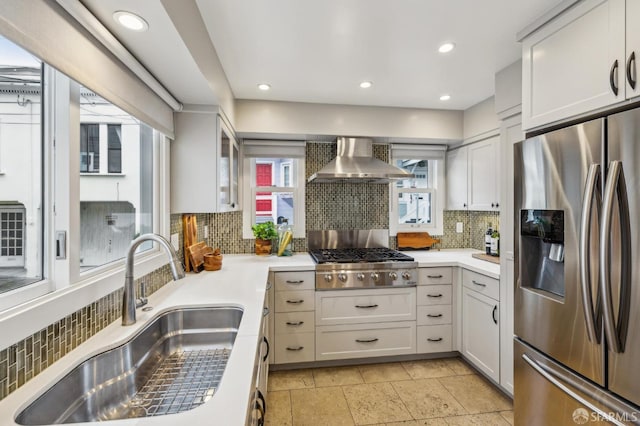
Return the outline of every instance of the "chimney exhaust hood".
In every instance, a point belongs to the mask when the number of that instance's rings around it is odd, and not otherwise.
[[[328,183],[333,182],[372,183],[386,184],[393,180],[414,178],[415,175],[378,159],[373,158],[373,140],[369,138],[339,137],[337,141],[337,157],[309,178],[308,182]]]

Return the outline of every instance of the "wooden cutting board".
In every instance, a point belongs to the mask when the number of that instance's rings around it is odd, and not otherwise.
[[[182,216],[183,226],[183,245],[184,249],[185,271],[190,272],[192,268],[190,257],[188,250],[191,246],[197,243],[197,225],[196,216],[193,214],[185,214]]]
[[[440,239],[436,239],[432,238],[428,232],[417,232],[403,233],[399,232],[397,235],[397,245],[399,250],[406,249],[428,249],[432,247],[435,243],[440,243]]]
[[[483,260],[497,264],[501,263],[500,262],[500,257],[498,256],[494,256],[488,255],[485,253],[473,253],[471,257],[476,258],[482,260]]]
[[[190,259],[191,267],[194,272],[199,272],[204,269],[204,258],[205,254],[213,253],[213,248],[207,246],[205,242],[198,242],[188,248],[188,256]]]

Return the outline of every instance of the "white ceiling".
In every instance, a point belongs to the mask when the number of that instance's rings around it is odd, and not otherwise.
[[[559,4],[563,0],[318,0],[195,0],[197,4],[236,98],[365,105],[450,109],[465,109],[491,96],[494,91],[494,73],[520,58],[520,46],[514,35],[545,12]],[[159,0],[84,0],[83,2],[182,103],[206,104],[215,103],[215,97]],[[147,33],[135,33],[119,28],[111,17],[114,10],[127,10],[140,14],[150,23]],[[454,41],[457,47],[449,54],[438,54],[437,47],[445,41]],[[258,91],[257,83],[268,82],[273,88],[267,92]],[[373,87],[365,90],[359,88],[359,82],[373,80]],[[438,99],[443,94],[450,94],[452,99],[444,103]]]

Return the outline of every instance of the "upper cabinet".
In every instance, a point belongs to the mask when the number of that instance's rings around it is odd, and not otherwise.
[[[238,200],[240,165],[238,142],[233,131],[220,114],[209,111],[205,112],[183,112],[175,114],[176,140],[171,142],[171,213],[200,213],[223,212],[240,210],[240,204]]]
[[[467,145],[447,153],[447,209],[454,210],[499,211],[499,169],[500,165],[499,146],[500,140],[499,135],[485,140]]]
[[[635,39],[635,46],[630,41],[625,52],[625,0],[586,0],[579,3],[523,39],[523,129],[531,129],[600,109],[623,101],[630,96],[635,96],[635,89],[628,90],[627,63],[631,80],[635,81],[635,64],[632,57],[633,49],[640,49],[640,30],[627,26],[630,33],[627,40]],[[626,0],[628,17],[639,15],[629,13],[639,8],[639,0]]]

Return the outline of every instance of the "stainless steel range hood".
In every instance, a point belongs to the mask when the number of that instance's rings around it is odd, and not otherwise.
[[[341,181],[357,183],[388,183],[392,180],[412,178],[416,176],[373,157],[373,141],[369,138],[339,137],[337,141],[337,157],[313,175],[309,177],[308,182],[319,182],[323,183]]]

